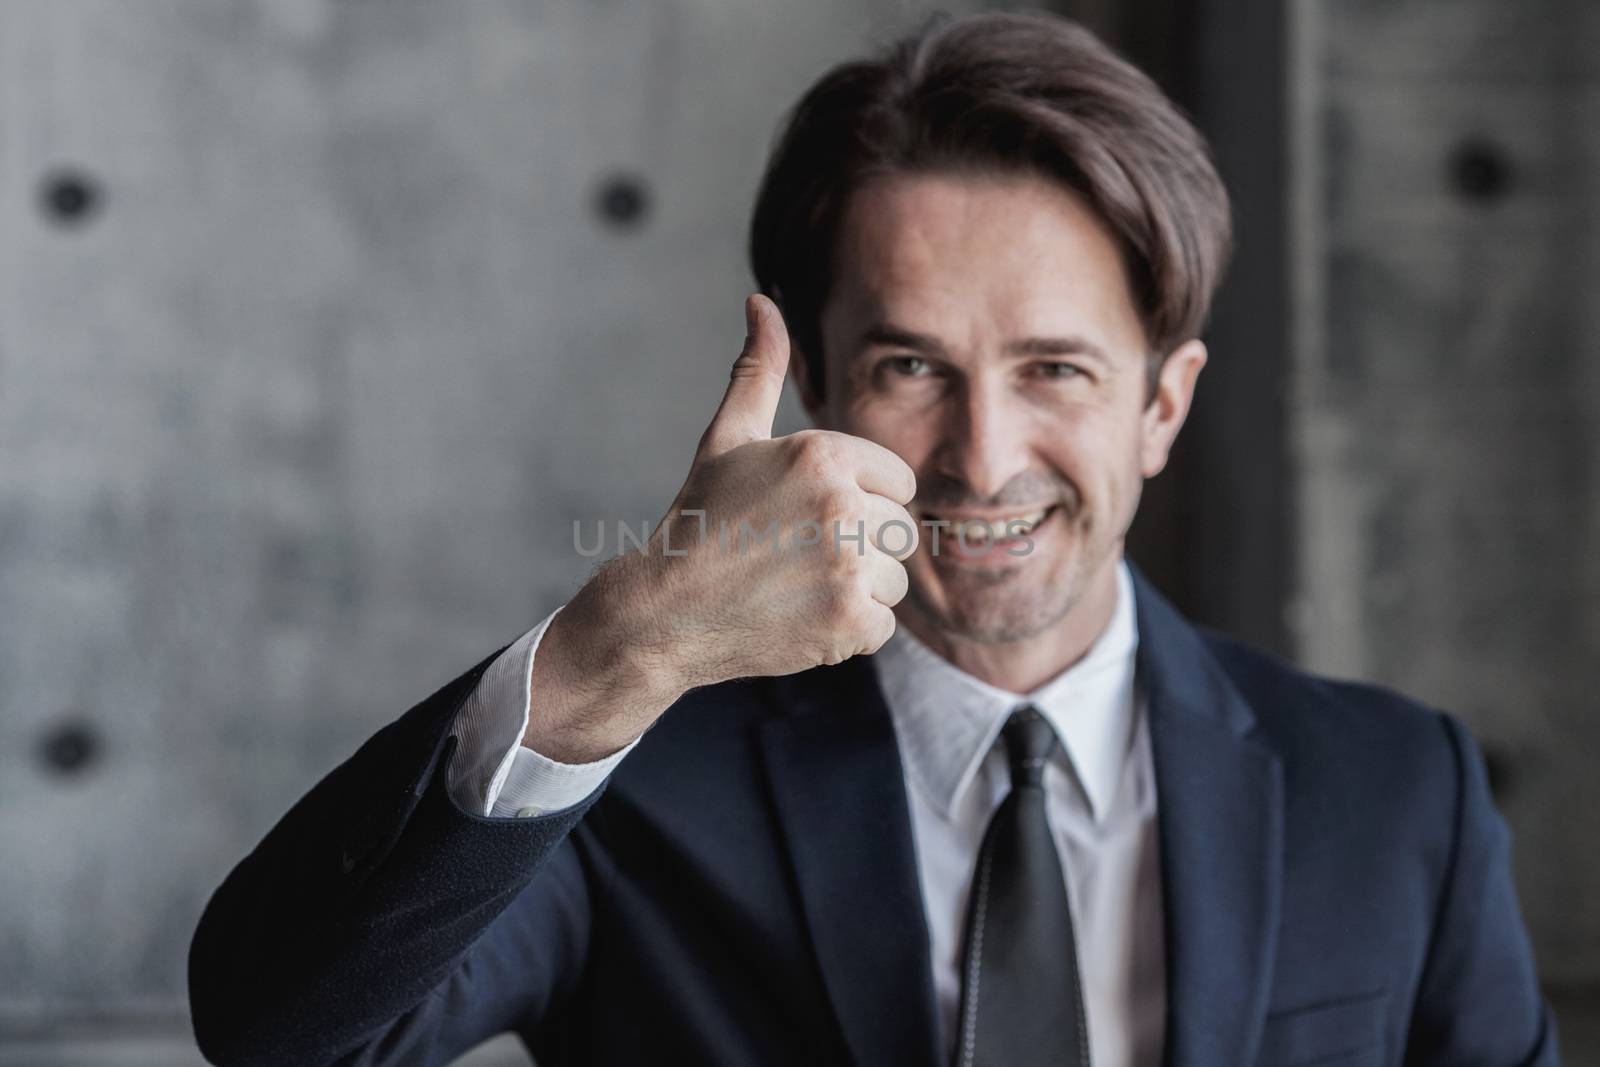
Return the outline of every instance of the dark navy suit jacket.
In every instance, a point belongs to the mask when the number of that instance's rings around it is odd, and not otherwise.
[[[575,809],[525,820],[483,819],[456,808],[446,789],[453,719],[488,660],[392,722],[313,788],[229,875],[210,901],[190,948],[190,994],[199,1046],[217,1064],[435,1064],[507,1029],[519,1033],[544,1067],[562,1064],[917,1065],[941,1063],[927,934],[898,745],[870,663],[860,658],[786,678],[741,680],[691,692],[667,713],[599,791]],[[1167,1062],[1175,1067],[1556,1064],[1555,1027],[1540,995],[1509,872],[1507,830],[1492,804],[1479,751],[1456,720],[1379,689],[1315,679],[1238,644],[1194,630],[1136,574],[1140,680],[1147,694],[1157,791],[1168,979]]]

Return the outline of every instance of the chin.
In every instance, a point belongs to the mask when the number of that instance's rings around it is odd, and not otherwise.
[[[967,569],[958,575],[940,575],[931,583],[913,581],[908,596],[915,609],[932,623],[935,629],[962,640],[985,645],[1003,644],[1028,640],[1046,632],[1066,618],[1081,599],[1084,583],[1072,580],[1070,573],[1057,573],[1042,582],[1032,577],[1025,565]]]

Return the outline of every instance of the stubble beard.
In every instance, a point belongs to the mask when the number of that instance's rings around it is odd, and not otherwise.
[[[911,581],[904,604],[932,630],[961,641],[990,647],[1032,639],[1061,623],[1080,603],[1105,555],[1094,542],[1092,525],[1087,515],[1059,516],[1070,524],[1062,550],[1068,557],[1040,579],[1031,578],[1030,571],[1038,563],[1021,556],[1017,562],[988,567],[951,568],[940,571],[943,603],[935,603],[922,582]]]

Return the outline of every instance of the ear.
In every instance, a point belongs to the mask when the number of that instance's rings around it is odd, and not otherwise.
[[[1155,392],[1142,416],[1141,437],[1141,469],[1144,477],[1149,478],[1159,473],[1166,465],[1171,447],[1189,412],[1198,376],[1207,359],[1207,350],[1199,339],[1191,339],[1172,351],[1165,359],[1158,373]]]
[[[821,426],[825,425],[825,409],[818,390],[812,380],[811,365],[806,353],[793,343],[791,337],[791,357],[789,365],[789,375],[794,384],[801,403],[814,425]]]

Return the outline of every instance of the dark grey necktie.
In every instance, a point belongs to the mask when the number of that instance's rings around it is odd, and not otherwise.
[[[1059,744],[1054,730],[1036,709],[1026,706],[1013,713],[1002,732],[1011,769],[1012,788],[989,823],[978,856],[965,928],[959,1026],[954,1061],[956,1067],[1023,1067],[1035,1065],[1089,1065],[1086,1025],[1073,928],[1063,873],[1047,818],[1043,779],[1046,762]]]

